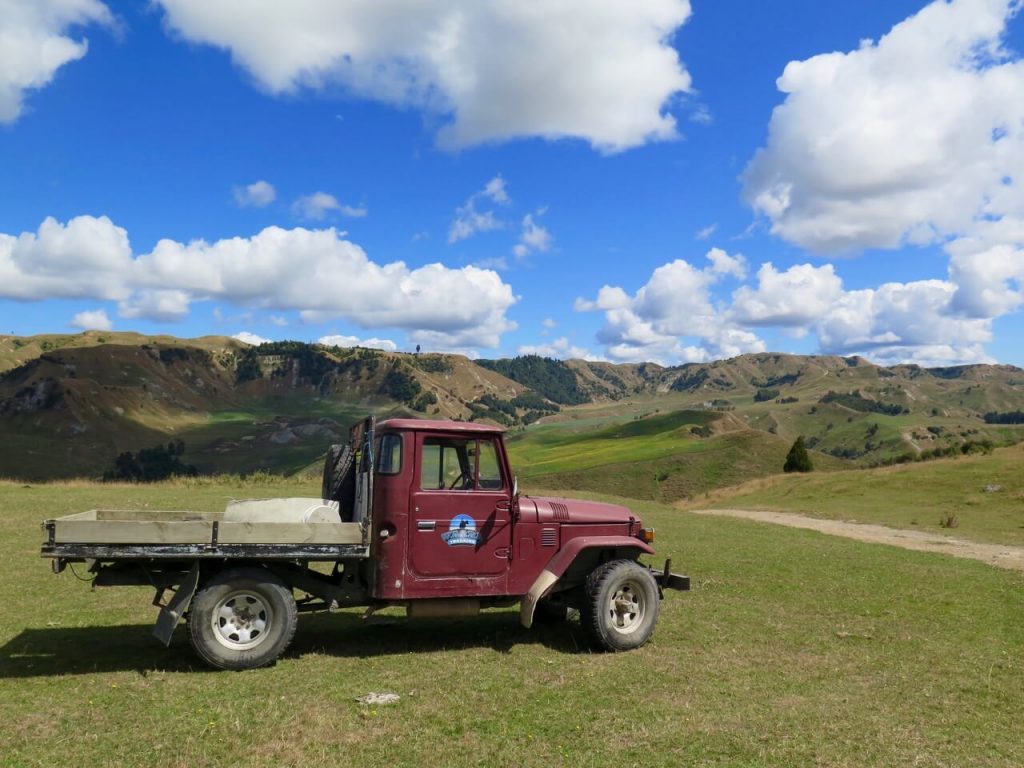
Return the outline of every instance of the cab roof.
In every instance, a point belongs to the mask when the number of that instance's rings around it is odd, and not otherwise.
[[[467,422],[444,420],[437,420],[397,418],[377,423],[377,430],[405,430],[454,432],[500,434],[504,432],[503,428],[496,426],[471,422]]]

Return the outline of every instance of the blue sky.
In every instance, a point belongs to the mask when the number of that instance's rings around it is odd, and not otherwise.
[[[446,0],[335,2],[4,0],[0,24],[0,332],[23,335],[97,328],[192,336],[211,334],[457,351],[488,357],[527,353],[674,364],[760,351],[861,354],[880,363],[1024,363],[1024,194],[1024,25],[1012,0],[781,2],[618,0],[456,3]]]

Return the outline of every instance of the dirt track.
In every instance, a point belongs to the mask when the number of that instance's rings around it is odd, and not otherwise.
[[[733,517],[812,530],[825,534],[849,538],[865,542],[886,544],[912,550],[935,552],[977,560],[1006,569],[1024,571],[1024,547],[981,543],[910,530],[894,529],[883,526],[813,518],[796,514],[761,511],[721,509],[705,510],[686,510],[695,514]]]

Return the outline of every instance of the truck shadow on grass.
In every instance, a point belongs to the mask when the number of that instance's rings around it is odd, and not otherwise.
[[[414,653],[488,648],[503,654],[537,644],[564,653],[586,653],[589,647],[578,622],[524,629],[518,622],[518,613],[500,612],[465,619],[407,620],[402,617],[374,617],[366,621],[354,614],[320,614],[302,617],[293,643],[280,662],[286,664],[309,654],[337,657],[363,658]],[[153,672],[213,672],[198,659],[188,642],[184,625],[178,628],[168,649],[153,638],[151,623],[94,627],[25,629],[0,648],[0,679],[26,678],[131,671],[144,675]]]

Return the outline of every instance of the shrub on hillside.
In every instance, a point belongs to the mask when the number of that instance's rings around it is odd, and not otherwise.
[[[1010,412],[989,412],[984,415],[985,422],[991,424],[1024,424],[1024,412],[1018,410]]]
[[[137,454],[129,451],[122,452],[115,460],[113,469],[104,473],[103,481],[153,482],[177,476],[195,477],[198,473],[196,466],[184,464],[180,458],[184,451],[184,444],[180,439],[167,444],[140,450]]]
[[[860,390],[847,393],[839,393],[831,390],[819,399],[819,403],[835,403],[860,412],[870,412],[893,416],[910,413],[909,409],[897,403],[884,403],[863,397]]]
[[[416,355],[412,360],[412,364],[421,370],[428,373],[443,374],[448,374],[454,372],[454,367],[451,361],[443,355],[439,354]]]
[[[590,395],[581,388],[572,369],[562,361],[536,355],[523,355],[511,359],[487,360],[476,360],[478,365],[495,371],[535,391],[547,399],[557,403],[569,405],[581,404],[590,401]]]
[[[813,465],[806,449],[803,436],[799,436],[795,441],[788,453],[784,464],[783,471],[787,473],[796,472],[808,472],[813,471]]]
[[[411,403],[420,393],[422,388],[418,381],[396,363],[385,376],[379,388],[380,393],[400,402]]]
[[[236,383],[240,384],[248,381],[257,379],[262,376],[262,371],[257,356],[254,351],[250,349],[246,349],[241,355],[236,368]]]
[[[426,412],[429,406],[437,404],[438,399],[435,393],[431,391],[428,391],[418,396],[411,404],[411,406],[415,411]]]

